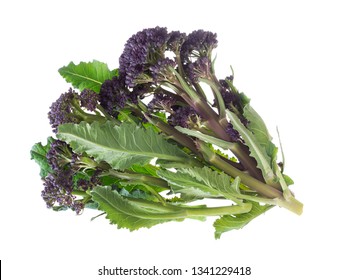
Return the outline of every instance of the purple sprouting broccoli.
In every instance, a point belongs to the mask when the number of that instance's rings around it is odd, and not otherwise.
[[[165,58],[164,54],[166,49],[166,43],[169,38],[168,33],[166,28],[157,27],[153,28],[145,29],[130,37],[125,45],[124,50],[119,60],[119,69],[120,75],[125,75],[125,84],[130,87],[134,87],[137,83],[136,81],[141,76],[140,80],[145,80],[149,67],[156,64],[158,60]],[[149,77],[145,82],[150,82],[153,80]]]
[[[49,120],[54,132],[57,132],[57,127],[62,124],[67,123],[77,123],[81,120],[80,116],[75,114],[75,105],[77,98],[78,100],[78,95],[75,91],[70,88],[67,92],[62,94],[56,101],[52,103],[48,116]]]
[[[186,39],[181,48],[181,56],[183,63],[187,63],[194,62],[194,59],[200,57],[206,57],[211,58],[212,50],[216,48],[218,43],[216,33],[214,33],[202,30],[196,30],[189,34]]]
[[[46,204],[48,208],[61,207],[65,208],[69,208],[79,214],[83,211],[84,205],[81,200],[77,200],[75,195],[73,193],[73,174],[71,169],[67,169],[65,170],[61,170],[54,174],[49,174],[44,180],[44,188],[41,195]]]
[[[236,107],[237,110],[242,110],[242,104],[240,96],[234,89],[230,87],[229,83],[233,83],[233,76],[229,76],[224,79],[219,80],[220,87],[220,91],[224,101],[227,108],[233,111],[234,111]]]
[[[190,63],[187,63],[184,67],[185,72],[190,82],[194,83],[198,83],[200,78],[206,79],[210,79],[211,75],[211,69],[212,65],[211,64],[211,60],[207,57],[205,56],[197,58],[194,62]]]
[[[51,172],[43,179],[44,183],[44,188],[42,192],[42,197],[48,208],[68,208],[79,214],[81,213],[85,205],[90,200],[90,196],[85,192],[100,184],[99,176],[101,172],[100,166],[91,158],[86,156],[75,153],[66,142],[59,140],[53,140],[46,154],[47,163],[51,166]]]
[[[288,187],[292,180],[283,174],[283,164],[277,163],[276,154],[278,148],[273,144],[263,121],[249,104],[249,99],[233,85],[234,76],[218,79],[216,75],[213,53],[218,43],[216,33],[200,30],[196,30],[187,35],[178,31],[169,32],[163,26],[141,30],[129,38],[119,59],[119,71],[111,71],[102,63],[84,63],[79,65],[69,64],[75,69],[93,76],[88,82],[81,82],[81,78],[69,77],[68,82],[83,91],[79,93],[71,89],[61,95],[52,105],[48,114],[53,130],[61,140],[50,139],[44,147],[40,142],[34,146],[31,155],[39,163],[44,186],[42,197],[48,207],[56,210],[69,208],[79,214],[91,203],[103,211],[113,224],[133,230],[165,221],[214,215],[219,216],[215,223],[217,238],[226,230],[235,228],[237,221],[256,217],[277,204],[298,214],[302,213],[302,204],[294,198]],[[231,200],[233,205],[220,207],[196,206],[192,207],[191,202],[206,198]],[[167,197],[164,191],[170,190],[175,197]],[[140,223],[132,222],[140,218]]]
[[[158,111],[162,111],[170,113],[174,112],[172,108],[179,101],[178,96],[170,92],[167,92],[162,91],[155,93],[152,99],[148,104],[148,108],[149,110],[154,112]]]
[[[169,58],[163,58],[165,59],[160,59],[153,65],[149,67],[150,74],[152,79],[154,83],[159,83],[163,81],[171,81],[175,78],[171,70],[171,68],[175,68],[177,63],[173,60]]]
[[[169,116],[168,121],[169,124],[173,126],[178,126],[186,128],[191,128],[195,126],[199,123],[199,116],[197,112],[191,107],[183,107],[179,106],[179,107],[173,109],[173,113]]]
[[[125,86],[125,81],[122,76],[112,78],[112,80],[106,80],[102,85],[100,91],[100,104],[106,111],[109,115],[116,117],[119,110],[125,107],[128,97],[127,99],[128,94],[128,90]]]
[[[120,110],[126,107],[132,107],[137,105],[139,101],[148,93],[152,91],[149,84],[137,84],[132,88],[127,87],[125,84],[125,75],[121,75],[112,78],[112,80],[106,80],[102,85],[100,91],[100,104],[107,113],[112,116],[116,118],[118,115]]]
[[[46,156],[48,164],[51,166],[52,170],[57,171],[63,169],[68,165],[73,165],[78,159],[78,155],[72,151],[70,147],[66,142],[59,140],[54,140],[51,144],[50,148],[47,153]]]
[[[239,132],[235,129],[234,128],[232,125],[233,124],[228,123],[226,130],[227,134],[232,138],[230,139],[234,142],[238,142],[242,140],[241,139]]]
[[[167,49],[168,50],[173,52],[176,56],[177,57],[180,53],[182,44],[184,43],[187,37],[185,33],[182,33],[178,31],[173,31],[168,34]]]
[[[89,89],[84,89],[81,93],[79,97],[81,105],[81,107],[83,107],[92,112],[96,110],[98,103],[100,95],[93,91]]]
[[[96,120],[99,121],[106,121],[106,119],[99,114],[93,114],[85,112],[83,109],[84,108],[89,111],[96,112],[99,101],[99,95],[91,90],[87,89],[83,90],[80,94],[70,88],[68,91],[60,95],[60,97],[50,106],[50,110],[48,113],[48,117],[53,130],[53,132],[57,133],[59,125],[67,123],[80,123],[81,121],[85,121],[90,123]]]

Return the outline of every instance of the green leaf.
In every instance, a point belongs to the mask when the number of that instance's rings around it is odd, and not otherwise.
[[[189,174],[185,174],[182,169],[177,172],[173,172],[166,170],[159,170],[157,173],[159,177],[167,181],[171,188],[174,193],[180,193],[194,199],[205,198],[217,197],[221,196],[219,192],[215,189],[207,185],[203,182],[198,180]]]
[[[167,188],[165,188],[165,189],[159,186],[154,185],[150,185],[143,182],[144,181],[138,181],[135,180],[131,181],[121,181],[119,182],[119,186],[120,186],[128,191],[140,190],[145,192],[147,193],[158,194],[158,193],[166,190],[167,192]]]
[[[269,133],[264,122],[257,112],[248,104],[244,107],[244,116],[251,122],[248,124],[248,128],[253,134],[255,139],[260,146],[264,148],[269,158],[270,162],[270,167],[272,170],[274,175],[270,175],[272,177],[264,180],[268,183],[270,183],[274,181],[278,181],[282,187],[283,193],[285,198],[288,198],[292,196],[288,188],[287,182],[280,169],[276,161],[277,159],[278,148],[271,142],[272,138]],[[282,156],[284,160],[283,151]],[[275,178],[273,179],[270,181],[271,178]]]
[[[220,195],[233,201],[236,203],[240,204],[244,202],[244,200],[250,201],[259,202],[271,205],[275,205],[276,201],[272,199],[262,198],[255,195],[249,194],[245,194],[240,191],[240,187],[241,181],[239,177],[233,178],[223,172],[218,172],[211,169],[207,167],[202,168],[198,168],[194,168],[186,169],[181,170],[185,173],[188,174],[200,182],[213,189],[217,191]]]
[[[158,200],[156,196],[152,195],[152,194],[137,188],[135,187],[137,186],[132,186],[135,188],[131,188],[131,186],[129,185],[130,188],[122,188],[119,190],[119,194],[124,197],[141,199],[158,202]]]
[[[112,224],[116,224],[120,228],[126,228],[132,231],[144,227],[149,228],[155,225],[174,220],[183,220],[176,218],[177,214],[159,203],[151,202],[139,199],[127,199],[123,197],[115,191],[112,191],[110,187],[101,187],[101,186],[94,189],[91,193],[94,201],[96,201],[99,205],[99,210],[106,211],[106,218],[109,219]]]
[[[225,215],[215,221],[213,225],[214,225],[215,229],[215,239],[219,239],[223,233],[236,229],[240,229],[244,227],[246,225],[252,220],[264,213],[268,210],[272,208],[272,206],[262,206],[257,203],[252,203],[253,205],[251,211],[247,213],[242,214],[230,215]]]
[[[218,172],[209,168],[210,167],[206,167],[200,168],[195,167],[195,168],[184,169],[181,171],[189,175],[210,188],[214,190],[221,195],[236,202],[241,203],[241,201],[236,200],[234,195],[235,195],[231,186],[232,184],[232,177],[231,177],[223,172]]]
[[[175,126],[175,130],[176,128],[178,131],[187,135],[195,137],[205,142],[216,145],[224,149],[232,149],[233,146],[235,146],[235,144],[231,142],[228,142],[218,138],[202,133],[199,131],[193,130],[178,126]]]
[[[141,121],[138,118],[133,115],[132,114],[132,110],[128,108],[124,108],[117,111],[118,114],[117,119],[122,122],[126,122],[138,124]]]
[[[292,178],[285,174],[282,174],[285,181],[288,186],[294,184],[294,180]]]
[[[247,126],[249,130],[251,130],[261,145],[266,146],[267,146],[268,142],[272,140],[272,138],[268,131],[268,130],[264,122],[260,116],[255,110],[253,110],[255,109],[248,104],[244,107],[244,112],[243,114],[249,122]]]
[[[98,209],[98,205],[97,203],[92,201],[88,201],[85,205],[84,207],[90,209],[95,209],[93,210]]]
[[[146,130],[132,123],[123,123],[119,126],[114,126],[110,121],[102,124],[96,122],[89,124],[85,122],[77,124],[64,124],[59,126],[57,137],[69,143],[73,150],[77,153],[81,153],[85,152],[90,156],[94,157],[97,162],[104,161],[110,164],[113,168],[123,170],[129,168],[135,164],[147,164],[154,158],[164,159],[170,161],[183,162],[191,160],[179,147],[167,142],[163,135],[155,133],[152,129]]]
[[[151,227],[158,224],[170,221],[181,221],[187,218],[202,220],[204,220],[206,216],[218,216],[238,214],[249,212],[252,206],[251,204],[235,205],[220,207],[214,207],[208,208],[203,205],[196,206],[180,205],[174,205],[167,203],[162,203],[133,198],[126,198],[109,187],[100,186],[95,188],[91,193],[93,200],[99,204],[99,210],[106,212],[106,217],[110,220],[112,224],[117,224],[119,228],[126,228],[132,231],[144,227],[150,228]]]
[[[107,64],[100,62],[96,60],[91,61],[93,62],[81,62],[76,65],[72,62],[58,70],[61,75],[65,80],[73,85],[73,86],[81,91],[84,89],[89,89],[94,91],[98,93],[100,91],[100,87],[104,81],[112,78],[117,75],[117,70],[109,70]]]
[[[248,104],[244,107],[244,115],[250,122],[247,128],[252,132],[254,137],[259,145],[265,149],[266,153],[269,158],[270,162],[270,166],[273,172],[274,176],[274,180],[279,182],[282,188],[285,197],[291,197],[291,194],[288,188],[288,182],[289,184],[293,183],[290,178],[283,175],[277,163],[277,158],[278,148],[271,142],[272,138],[270,135],[264,122],[257,112]],[[281,141],[280,143],[283,161],[284,160],[284,156],[282,148]],[[265,182],[270,183],[271,177]]]
[[[250,103],[251,99],[242,92],[238,93],[242,106],[243,109],[244,107],[245,106]],[[226,80],[229,85],[231,84],[228,81],[228,79]]]
[[[166,123],[168,122],[167,119],[166,113],[164,112],[159,111],[157,112],[153,112],[152,114],[154,115],[162,121]]]
[[[234,183],[240,185],[240,180],[234,180],[228,175],[222,172],[215,171],[206,166],[202,168],[197,167],[180,169],[176,172],[177,173],[165,170],[159,170],[157,173],[160,177],[168,182],[174,192],[181,193],[191,198],[202,198],[223,197],[231,200],[239,204],[243,201],[237,198],[241,197],[240,192],[235,191]]]
[[[261,170],[266,183],[271,185],[272,183],[276,182],[277,179],[271,167],[272,163],[272,158],[268,155],[266,150],[264,146],[259,141],[255,135],[242,124],[240,120],[232,111],[226,110],[227,116],[229,117],[230,121],[233,126],[240,134],[248,147],[250,151],[250,155],[256,159],[257,163],[257,167]]]
[[[272,137],[269,133],[267,128],[264,122],[258,113],[248,104],[244,107],[244,112],[243,114],[245,118],[250,122],[247,126],[247,127],[253,134],[255,138],[262,147],[264,147],[266,152],[269,157],[273,160],[273,156],[274,156],[278,153],[273,151],[278,148],[270,141],[272,141]]]
[[[159,168],[150,164],[142,165],[141,165],[136,164],[131,167],[131,170],[137,173],[144,174],[144,175],[148,175],[152,176],[157,177],[157,171]]]
[[[47,140],[47,144],[44,146],[40,143],[36,143],[32,148],[30,152],[31,158],[32,159],[40,166],[40,174],[41,178],[45,178],[52,170],[47,160],[46,155],[50,148],[50,146],[54,139],[50,136]]]

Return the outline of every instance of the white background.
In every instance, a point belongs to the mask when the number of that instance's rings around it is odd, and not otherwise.
[[[346,109],[347,45],[346,40],[347,10],[342,1],[149,1],[14,1],[0,1],[0,77],[1,81],[0,154],[1,173],[0,190],[0,255],[4,279],[102,279],[96,272],[101,266],[130,268],[149,267],[189,269],[194,266],[251,266],[253,275],[240,277],[244,279],[346,279],[346,173]],[[45,140],[52,133],[47,118],[48,107],[69,87],[59,75],[57,69],[69,63],[96,59],[108,63],[111,68],[116,68],[125,42],[134,32],[158,25],[188,33],[199,28],[216,32],[219,40],[217,70],[221,78],[229,74],[229,63],[235,69],[235,85],[252,98],[252,104],[263,117],[273,135],[278,125],[286,154],[287,172],[295,181],[293,189],[298,199],[305,203],[304,214],[299,217],[283,209],[274,209],[254,221],[243,229],[224,234],[220,240],[214,241],[212,219],[206,222],[192,221],[165,224],[131,233],[126,230],[118,230],[103,218],[90,222],[95,212],[87,211],[80,217],[71,212],[57,213],[47,210],[40,196],[42,186],[37,165],[30,158],[29,151],[34,143]],[[174,279],[192,279],[188,272],[184,274]],[[195,277],[201,279],[220,279],[211,276]],[[224,275],[221,279],[232,279]]]

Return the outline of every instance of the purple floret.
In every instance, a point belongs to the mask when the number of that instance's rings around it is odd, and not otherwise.
[[[128,99],[127,97],[128,91],[125,86],[125,82],[123,78],[119,76],[120,77],[113,77],[112,80],[107,80],[102,84],[99,95],[100,95],[100,104],[106,111],[109,114],[116,117],[118,114],[118,110],[123,109]]]
[[[101,170],[97,169],[89,179],[79,179],[77,182],[77,184],[78,188],[84,191],[86,191],[92,189],[96,186],[101,184],[101,182],[98,176],[101,174]]]
[[[84,89],[81,93],[79,99],[80,97],[81,106],[85,108],[90,111],[94,111],[96,109],[98,102],[99,98],[99,94],[89,89]]]
[[[173,94],[172,94],[160,92],[159,93],[155,93],[152,100],[148,103],[148,109],[152,111],[161,110],[163,110],[167,112],[173,112],[172,107],[173,106],[174,106],[177,101],[177,96],[176,96]]]
[[[50,148],[46,155],[47,161],[53,170],[44,179],[44,188],[41,194],[44,201],[45,201],[48,208],[60,207],[69,208],[79,214],[81,213],[84,208],[84,203],[76,197],[73,193],[74,190],[85,191],[94,187],[100,183],[99,177],[101,170],[96,169],[91,177],[87,179],[80,179],[76,181],[76,174],[83,171],[86,167],[85,162],[81,160],[81,156],[73,152],[66,142],[59,140],[54,140],[51,144]]]
[[[48,208],[52,208],[58,200],[58,198],[61,202],[64,196],[65,198],[65,193],[62,193],[59,186],[58,187],[55,181],[56,179],[53,174],[49,174],[44,180],[44,189],[41,193],[41,195],[44,201],[45,201]]]
[[[164,58],[164,54],[166,47],[166,43],[169,37],[166,28],[157,27],[153,28],[145,29],[135,34],[129,39],[125,45],[124,50],[119,60],[119,71],[121,75],[125,75],[125,82],[127,86],[132,87],[136,86],[136,78],[142,73],[148,69],[148,65],[153,65],[160,58]]]
[[[73,114],[73,100],[78,98],[78,94],[70,88],[67,92],[62,94],[51,106],[48,115],[49,120],[54,132],[56,133],[57,131],[58,126],[65,123],[78,123],[79,119]]]
[[[233,91],[230,87],[227,82],[227,80],[231,82],[233,81],[233,77],[232,76],[228,76],[230,77],[227,77],[223,80],[219,80],[220,87],[220,91],[225,104],[227,108],[233,111],[235,110],[232,108],[235,108],[240,111],[242,110],[242,103],[239,94]]]
[[[44,180],[44,189],[41,194],[42,197],[45,202],[48,208],[51,208],[57,205],[70,208],[78,214],[80,214],[84,207],[84,204],[80,201],[74,200],[77,198],[72,194],[73,186],[73,172],[69,169],[65,169],[55,174],[49,174]]]
[[[231,141],[234,142],[240,141],[240,135],[238,131],[233,128],[232,124],[229,123],[226,129],[227,134],[231,137]]]
[[[205,57],[199,57],[195,62],[189,63],[184,66],[184,69],[188,78],[191,82],[198,82],[200,78],[203,78],[208,79],[210,76],[211,66],[211,62],[208,58],[204,56]]]
[[[170,68],[175,68],[176,64],[172,59],[166,58],[165,59],[161,59],[156,62],[157,63],[149,67],[150,72],[154,82],[167,81],[171,80],[174,76]]]
[[[181,50],[181,57],[184,62],[188,62],[190,59],[190,57],[209,56],[212,50],[217,47],[218,42],[217,39],[217,34],[208,31],[200,30],[196,30],[188,35],[186,40],[183,44]]]
[[[174,52],[175,53],[179,53],[182,45],[186,39],[187,37],[185,33],[182,33],[178,31],[173,31],[169,33],[169,38],[167,44],[167,49]]]
[[[58,172],[67,165],[70,164],[74,164],[79,156],[73,152],[66,142],[59,140],[54,140],[51,144],[50,148],[46,155],[46,156],[48,163],[54,171]]]
[[[174,109],[174,113],[171,114],[168,119],[169,124],[173,126],[180,126],[185,128],[189,128],[190,123],[196,123],[197,117],[198,117],[197,113],[193,108],[189,107],[179,107]]]
[[[139,99],[143,99],[146,95],[148,93],[150,93],[154,90],[151,88],[151,84],[139,84],[132,88],[131,91],[129,90],[127,97],[128,102],[134,104],[138,104]]]

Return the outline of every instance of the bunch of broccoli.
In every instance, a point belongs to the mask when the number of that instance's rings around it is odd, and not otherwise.
[[[72,63],[59,69],[60,74],[74,87],[62,94],[51,106],[48,115],[55,137],[49,137],[46,146],[39,142],[32,147],[31,156],[39,164],[44,187],[42,197],[48,207],[57,210],[71,209],[80,215],[86,207],[98,209],[115,225],[133,230],[170,221],[179,221],[189,218],[204,220],[207,216],[217,216],[214,223],[216,239],[224,232],[242,227],[255,218],[276,205],[298,214],[302,213],[302,205],[287,187],[294,182],[283,171],[285,165],[277,160],[278,148],[273,142],[264,122],[256,111],[251,107],[249,98],[235,87],[233,75],[220,79],[216,77],[213,53],[218,44],[216,33],[198,30],[187,35],[178,31],[168,32],[166,28],[157,27],[142,30],[129,38],[119,59],[119,69],[109,70],[106,64],[96,61],[76,65]],[[212,200],[225,201],[224,206],[211,206],[205,204]]]

